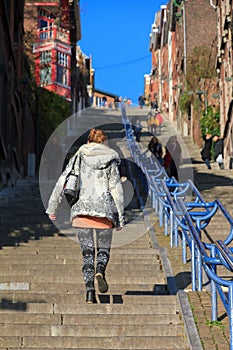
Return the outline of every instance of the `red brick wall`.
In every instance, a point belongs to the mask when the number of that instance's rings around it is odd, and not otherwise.
[[[186,26],[186,35],[187,57],[192,52],[195,47],[200,46],[207,46],[211,47],[216,37],[217,33],[217,13],[211,5],[209,0],[189,0],[185,2]]]

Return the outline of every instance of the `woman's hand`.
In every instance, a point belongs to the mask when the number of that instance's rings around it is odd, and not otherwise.
[[[48,215],[50,220],[55,221],[56,219],[56,215],[54,214],[50,214]]]

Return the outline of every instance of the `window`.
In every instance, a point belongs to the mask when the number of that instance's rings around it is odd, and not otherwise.
[[[67,70],[68,64],[68,55],[62,52],[58,51],[57,54],[57,83],[68,86],[68,68]]]
[[[54,19],[54,15],[43,10],[39,9],[38,14],[38,20],[39,18],[38,27],[40,30],[40,40],[45,40],[53,37],[53,29]]]
[[[60,66],[61,65],[65,67],[68,67],[68,55],[61,52],[58,52],[57,55],[57,62]]]
[[[40,36],[40,40],[44,40],[48,38],[48,34],[47,29],[48,22],[42,19],[40,19],[39,22]]]
[[[52,13],[48,13],[45,11],[40,9],[38,10],[38,14],[40,17],[44,17],[50,19],[54,19],[55,17]]]
[[[57,65],[57,83],[68,86],[68,70],[65,68],[59,65]]]
[[[39,28],[42,29],[46,29],[48,26],[48,22],[43,19],[40,19],[39,22]]]
[[[48,85],[51,81],[51,67],[49,66],[45,66],[47,67],[41,67],[40,72],[40,81],[41,85]]]
[[[51,60],[51,51],[43,51],[42,53],[41,51],[40,58],[40,64],[45,64],[50,62]]]

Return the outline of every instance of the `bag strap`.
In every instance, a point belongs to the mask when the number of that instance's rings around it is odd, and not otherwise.
[[[69,174],[73,174],[74,172],[75,165],[78,155],[76,155],[72,164],[72,166],[71,170]]]
[[[73,161],[71,170],[70,171],[66,176],[66,180],[67,182],[68,178],[71,174],[74,175],[75,175],[75,170],[74,172],[75,166],[75,165],[78,155],[76,155]],[[80,168],[81,160],[81,156],[80,154],[80,159],[79,166]]]

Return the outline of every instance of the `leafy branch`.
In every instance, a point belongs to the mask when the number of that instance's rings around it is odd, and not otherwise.
[[[220,122],[219,124],[220,118],[220,114],[219,107],[216,111],[210,106],[208,106],[206,113],[204,112],[201,117],[200,120],[200,126],[202,134],[202,136],[203,136],[208,133],[214,135],[214,134],[218,134],[219,136],[220,130]]]

